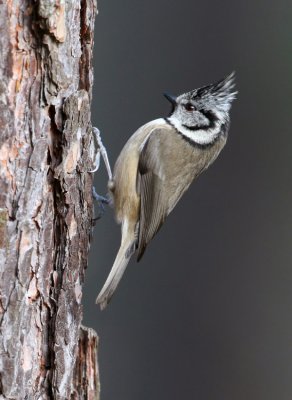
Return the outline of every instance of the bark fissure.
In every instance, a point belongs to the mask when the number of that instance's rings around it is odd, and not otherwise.
[[[3,22],[0,38],[1,54],[6,55],[0,63],[0,261],[0,394],[2,399],[98,399],[96,352],[97,340],[95,333],[84,328],[80,329],[82,317],[81,297],[92,226],[92,176],[88,172],[92,167],[92,146],[90,113],[91,91],[93,78],[92,61],[93,32],[96,9],[95,0],[11,0],[0,4],[0,17]]]

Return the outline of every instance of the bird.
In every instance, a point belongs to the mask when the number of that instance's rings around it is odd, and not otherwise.
[[[232,102],[236,98],[235,83],[235,72],[214,83],[177,96],[164,94],[171,104],[171,110],[168,116],[151,121],[139,128],[129,139],[123,148],[116,162],[113,173],[108,182],[108,188],[114,207],[116,219],[121,226],[121,244],[109,275],[96,300],[102,310],[106,307],[116,289],[133,254],[137,253],[137,262],[141,259],[149,242],[157,233],[172,210],[193,181],[214,162],[226,143],[230,124],[230,118],[229,114]]]

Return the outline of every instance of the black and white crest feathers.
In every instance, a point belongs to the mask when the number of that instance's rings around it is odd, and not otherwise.
[[[218,138],[223,135],[226,136],[228,129],[220,129],[224,126],[229,126],[229,113],[232,102],[235,98],[237,92],[233,90],[235,86],[234,79],[234,72],[225,78],[213,84],[199,88],[181,95],[177,97],[171,115],[166,119],[170,124],[175,127],[178,132],[193,143],[202,147],[210,146],[215,143]]]
[[[230,109],[232,101],[236,98],[237,91],[234,91],[235,85],[235,74],[233,71],[232,73],[216,83],[205,86],[188,93],[185,95],[189,95],[189,99],[194,101],[198,104],[203,106],[208,109],[214,108],[227,113]]]

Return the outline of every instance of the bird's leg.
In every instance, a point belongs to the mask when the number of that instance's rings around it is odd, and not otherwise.
[[[95,166],[93,170],[92,170],[88,172],[92,173],[96,172],[99,168],[100,164],[100,155],[102,155],[107,171],[110,182],[112,179],[112,174],[111,169],[108,158],[106,149],[102,142],[99,129],[93,126],[92,131],[92,132],[94,136],[95,143],[95,147],[97,147],[97,149],[95,161]],[[93,198],[97,201],[98,205],[98,215],[96,219],[100,219],[104,213],[105,211],[104,204],[109,204],[109,199],[98,194],[96,191],[95,187],[93,186],[92,190]]]
[[[108,158],[106,149],[102,142],[99,129],[95,127],[92,127],[92,132],[94,136],[94,138],[98,147],[98,150],[96,156],[95,164],[95,168],[88,172],[92,172],[92,173],[97,171],[100,165],[100,154],[102,155],[107,171],[110,182],[112,179],[112,173]]]

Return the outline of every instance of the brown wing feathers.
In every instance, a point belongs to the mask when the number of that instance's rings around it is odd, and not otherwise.
[[[141,153],[138,168],[138,187],[140,191],[140,214],[138,240],[138,251],[137,260],[139,261],[143,255],[147,245],[162,225],[167,215],[165,206],[166,202],[162,201],[164,185],[163,177],[160,170],[159,159],[159,132],[155,132],[155,134],[151,134]]]

